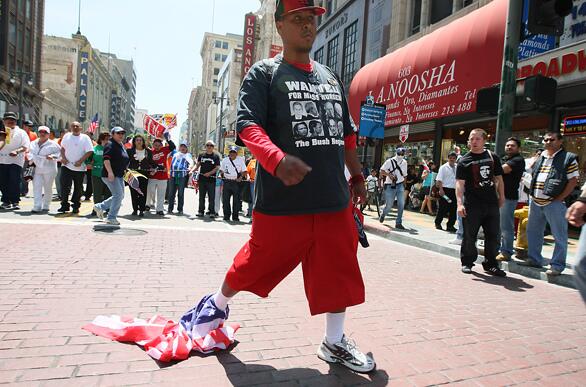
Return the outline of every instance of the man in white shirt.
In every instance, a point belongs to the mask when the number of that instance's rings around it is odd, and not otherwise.
[[[439,189],[440,198],[439,201],[439,208],[435,220],[436,229],[442,230],[441,224],[446,214],[448,214],[448,219],[446,227],[446,231],[451,232],[457,232],[456,228],[454,227],[457,217],[457,203],[455,191],[456,185],[456,162],[458,156],[456,152],[450,152],[448,156],[448,161],[440,167],[436,180],[436,184]]]
[[[30,145],[30,140],[25,131],[21,129],[16,125],[17,119],[16,113],[10,112],[6,112],[3,117],[4,125],[5,123],[6,138],[4,147],[0,151],[0,191],[2,194],[0,209],[5,210],[17,210],[21,208],[19,207],[22,169],[25,161],[25,155]]]
[[[398,148],[395,157],[387,159],[380,169],[380,175],[385,177],[384,187],[385,201],[385,207],[379,219],[380,222],[383,223],[387,214],[390,212],[394,204],[395,197],[397,201],[397,208],[398,212],[395,227],[396,229],[405,230],[405,228],[402,224],[402,217],[405,203],[404,196],[404,183],[407,172],[407,162],[404,158],[405,152],[405,148]]]
[[[245,163],[242,158],[237,157],[237,147],[233,146],[229,150],[229,156],[223,159],[220,164],[220,173],[224,183],[222,196],[223,208],[223,217],[224,221],[230,221],[230,217],[237,223],[239,220],[239,213],[241,206],[240,183],[245,177],[247,172]],[[233,199],[233,204],[231,208],[230,201],[231,196]]]
[[[71,199],[72,207],[72,213],[79,214],[80,202],[83,189],[83,181],[86,171],[85,161],[93,154],[93,145],[90,138],[86,135],[81,133],[82,127],[78,121],[71,124],[71,132],[66,134],[61,141],[61,160],[62,164],[61,173],[61,206],[57,211],[62,213],[68,212],[70,208],[69,199],[72,183],[74,187]]]
[[[38,131],[39,137],[31,143],[29,154],[30,161],[35,165],[35,172],[33,178],[33,184],[34,204],[31,213],[39,213],[43,211],[48,211],[52,195],[52,189],[57,173],[57,161],[60,156],[60,146],[54,141],[49,139],[50,129],[46,126],[39,126]]]

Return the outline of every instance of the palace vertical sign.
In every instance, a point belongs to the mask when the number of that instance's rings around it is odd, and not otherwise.
[[[89,50],[84,50],[80,52],[80,76],[78,105],[79,117],[79,122],[84,122],[87,117],[87,102],[88,82],[89,60],[90,54]]]
[[[245,24],[243,46],[242,72],[242,79],[244,78],[250,69],[254,62],[255,41],[256,19],[256,15],[251,13],[245,15]]]

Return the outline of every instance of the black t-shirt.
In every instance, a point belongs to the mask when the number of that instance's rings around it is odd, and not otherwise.
[[[199,179],[203,181],[204,180],[215,180],[215,175],[207,177],[202,174],[212,171],[215,167],[220,165],[220,159],[219,155],[215,152],[209,155],[206,151],[198,155],[197,161],[200,165],[200,171]]]
[[[278,178],[274,177],[259,164],[255,184],[256,193],[254,207],[257,211],[272,215],[285,215],[339,211],[347,206],[350,198],[348,184],[344,176],[344,138],[354,133],[356,129],[350,116],[342,84],[331,70],[317,62],[313,62],[313,72],[307,72],[288,63],[279,55],[273,60],[265,60],[254,64],[244,79],[239,93],[237,128],[239,132],[251,125],[258,125],[264,129],[273,143],[284,152],[300,158],[312,168],[301,183],[287,187]],[[341,112],[341,117],[331,113],[336,111]]]
[[[516,154],[511,157],[506,156],[502,158],[502,163],[509,165],[512,169],[510,173],[506,174],[503,173],[504,188],[505,194],[505,198],[511,200],[519,200],[519,189],[520,183],[523,173],[525,170],[525,160],[520,154]]]
[[[494,177],[503,175],[502,165],[497,155],[489,151],[485,151],[479,154],[469,152],[459,159],[455,177],[459,180],[465,180],[465,190],[464,195],[465,199],[464,206],[475,205],[485,206],[488,205],[498,205],[498,198],[494,181]]]
[[[103,156],[104,160],[109,160],[114,174],[117,177],[123,177],[124,173],[127,168],[129,164],[129,157],[125,148],[120,144],[114,140],[110,140],[104,147]],[[102,174],[103,178],[108,176],[108,172],[106,168],[103,168]]]

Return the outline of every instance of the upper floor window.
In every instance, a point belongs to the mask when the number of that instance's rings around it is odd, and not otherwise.
[[[430,23],[432,24],[436,23],[452,14],[453,6],[453,0],[435,0],[430,2],[431,8]]]
[[[214,56],[214,60],[217,61],[221,61],[221,56],[222,58],[221,54],[217,53]]]
[[[316,51],[315,52],[314,56],[314,60],[319,63],[323,64],[324,54],[324,47],[322,46],[321,48]]]
[[[422,0],[414,0],[412,3],[412,17],[411,21],[410,36],[419,32],[421,27],[421,12]]]
[[[228,42],[222,42],[222,48],[224,49],[228,49],[229,47]]]
[[[357,39],[358,34],[357,33],[358,30],[357,20],[344,30],[344,49],[342,71],[342,79],[344,84],[347,85],[350,83],[357,69],[357,64],[358,60],[357,55],[357,48],[358,44]]]
[[[334,72],[337,72],[338,58],[338,37],[340,36],[336,36],[328,42],[327,49],[327,66],[331,68]]]
[[[222,41],[218,40],[216,40],[215,43],[215,48],[222,48]]]

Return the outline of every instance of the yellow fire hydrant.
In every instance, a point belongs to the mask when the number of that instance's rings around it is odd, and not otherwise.
[[[518,226],[515,245],[516,255],[519,257],[527,255],[528,243],[526,230],[528,222],[529,206],[525,206],[521,208],[514,211],[514,217],[519,220]]]

